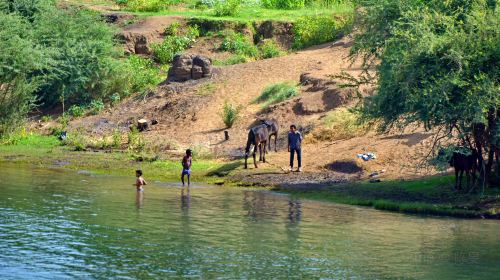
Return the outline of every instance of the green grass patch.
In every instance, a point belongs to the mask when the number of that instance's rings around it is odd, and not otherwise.
[[[228,21],[247,22],[270,20],[285,22],[293,22],[302,17],[307,17],[326,16],[337,15],[352,14],[354,10],[354,5],[349,2],[335,4],[329,7],[306,7],[299,9],[290,10],[278,9],[271,9],[255,6],[242,6],[239,10],[237,14],[224,16],[215,16],[215,8],[197,9],[191,7],[171,6],[164,10],[153,12],[141,11],[143,12],[134,12],[134,14],[147,16],[162,15],[181,16],[189,18],[201,18],[215,20],[223,19]]]
[[[489,209],[482,209],[477,205],[480,205],[482,200],[494,198],[499,196],[499,191],[493,188],[487,189],[484,195],[478,194],[458,193],[453,188],[454,176],[433,176],[417,180],[405,181],[387,181],[375,184],[367,182],[361,182],[331,186],[327,189],[317,190],[278,190],[290,193],[293,197],[354,205],[366,206],[381,210],[413,214],[449,216],[468,218],[488,217],[496,213],[491,213]]]
[[[250,60],[244,55],[238,55],[236,54],[224,60],[214,60],[213,64],[217,66],[225,66],[238,64],[247,62]]]
[[[8,143],[3,140],[0,145],[0,161],[23,164],[32,164],[42,167],[51,167],[55,165],[64,168],[76,170],[87,170],[101,174],[110,174],[117,175],[132,176],[135,169],[141,168],[146,176],[151,179],[174,180],[178,180],[182,167],[180,158],[168,159],[163,159],[152,155],[148,157],[144,155],[139,156],[135,153],[123,151],[117,151],[109,153],[99,152],[74,151],[74,148],[69,146],[62,146],[60,141],[55,136],[44,136],[36,134],[28,134],[23,137],[19,136],[14,140],[10,139]],[[194,158],[192,169],[195,180],[209,183],[221,180],[219,178],[211,177],[210,173],[220,169],[228,163],[226,162],[214,159],[207,159],[198,151],[198,156]]]
[[[289,82],[284,82],[271,85],[265,88],[261,95],[256,98],[254,102],[257,103],[261,103],[264,109],[270,105],[281,102],[294,97],[299,94],[299,90],[297,85],[291,81],[287,81]]]

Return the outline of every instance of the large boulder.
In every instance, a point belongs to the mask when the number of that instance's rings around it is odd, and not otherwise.
[[[210,77],[212,70],[212,64],[210,59],[206,57],[199,55],[179,54],[174,56],[171,68],[169,69],[167,81],[170,82],[182,82],[193,79],[200,79],[206,77]]]

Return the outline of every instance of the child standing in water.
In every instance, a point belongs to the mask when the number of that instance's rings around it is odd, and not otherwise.
[[[136,177],[137,177],[135,185],[138,192],[142,192],[144,191],[143,186],[146,185],[147,185],[147,183],[142,176],[143,174],[142,170],[136,170]]]
[[[186,155],[183,157],[182,162],[182,166],[183,168],[181,178],[182,183],[183,187],[185,185],[184,176],[187,175],[188,181],[188,186],[190,186],[190,176],[191,170],[190,170],[192,163],[192,151],[189,149],[186,150]]]

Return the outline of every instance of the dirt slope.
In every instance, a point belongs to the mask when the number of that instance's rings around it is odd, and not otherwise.
[[[111,110],[98,115],[76,120],[71,123],[72,128],[83,127],[89,133],[95,135],[109,135],[112,129],[119,127],[125,133],[129,125],[139,118],[156,119],[160,122],[149,131],[143,133],[146,139],[165,150],[174,148],[180,151],[185,148],[206,149],[219,156],[242,157],[249,127],[260,117],[274,118],[280,122],[280,152],[270,153],[268,157],[269,163],[260,166],[268,171],[260,175],[252,171],[241,173],[247,181],[266,182],[289,180],[301,182],[314,181],[337,181],[357,177],[366,178],[369,173],[383,169],[387,170],[383,176],[394,178],[404,178],[436,172],[432,170],[420,169],[418,174],[415,169],[429,146],[431,135],[418,130],[399,135],[377,135],[370,133],[365,136],[332,143],[312,143],[304,145],[304,165],[305,173],[294,177],[287,175],[269,175],[269,171],[282,174],[281,168],[288,166],[288,154],[285,150],[285,140],[287,128],[292,122],[307,130],[317,125],[326,112],[341,104],[331,101],[346,93],[339,89],[327,91],[322,90],[312,91],[304,86],[300,96],[265,110],[252,102],[266,86],[277,82],[294,81],[298,83],[301,74],[306,73],[318,78],[328,79],[328,75],[337,74],[344,70],[355,75],[359,72],[359,65],[346,61],[351,41],[347,36],[335,43],[326,44],[280,57],[248,63],[215,68],[213,78],[177,84],[162,85],[145,100],[129,99]],[[219,114],[225,101],[242,106],[241,117],[229,131],[230,141],[224,141],[224,126]],[[375,161],[364,162],[356,158],[356,154],[364,152],[375,152],[378,157]],[[331,163],[342,163],[331,168]]]

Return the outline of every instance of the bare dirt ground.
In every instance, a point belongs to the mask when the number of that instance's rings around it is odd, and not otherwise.
[[[112,129],[119,128],[125,133],[130,125],[140,118],[155,119],[160,123],[143,133],[147,141],[162,148],[162,152],[173,149],[180,151],[188,147],[207,150],[217,156],[233,159],[242,157],[248,130],[261,117],[276,119],[280,123],[279,151],[268,153],[268,163],[260,164],[260,168],[239,172],[236,179],[255,183],[276,184],[287,182],[301,183],[314,182],[338,182],[360,178],[368,178],[368,174],[384,169],[383,178],[408,178],[436,173],[433,169],[420,168],[420,164],[430,145],[432,135],[420,129],[410,130],[398,134],[378,135],[372,132],[360,137],[333,142],[307,141],[307,132],[321,123],[321,119],[328,111],[352,103],[347,90],[338,88],[334,83],[324,88],[313,89],[309,86],[303,86],[299,96],[264,110],[253,101],[265,87],[278,82],[291,81],[299,82],[300,75],[305,73],[325,81],[330,80],[329,75],[338,74],[343,71],[356,75],[360,73],[359,64],[346,60],[352,40],[347,36],[338,41],[295,52],[285,56],[242,64],[215,68],[213,77],[209,79],[161,85],[144,100],[132,97],[113,108],[96,116],[90,116],[72,121],[70,127],[74,129],[81,127],[94,136],[110,135]],[[282,169],[288,166],[288,155],[285,142],[288,126],[293,123],[303,129],[306,140],[303,149],[303,173],[285,174]],[[231,139],[224,141],[224,125],[219,114],[225,101],[241,106],[241,118],[228,130]],[[372,151],[378,158],[367,162],[357,158],[356,154]],[[136,24],[128,28],[135,32],[143,28],[147,34],[151,29],[160,30],[154,25],[140,26]],[[198,51],[210,56],[208,48],[198,46],[188,52]],[[161,21],[164,26],[172,20],[156,19]],[[210,42],[201,42],[209,47]],[[364,94],[371,94],[368,89]]]

